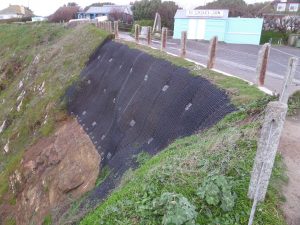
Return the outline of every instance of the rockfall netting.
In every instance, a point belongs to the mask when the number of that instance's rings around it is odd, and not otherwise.
[[[220,120],[227,114],[235,110],[226,94],[217,88],[207,80],[201,77],[193,77],[187,69],[178,67],[164,60],[155,58],[142,51],[131,49],[127,46],[113,41],[108,41],[99,47],[90,59],[86,67],[82,72],[80,82],[68,90],[67,95],[69,112],[77,117],[78,121],[94,143],[102,157],[101,167],[108,166],[111,172],[104,182],[96,188],[89,198],[99,202],[116,186],[124,172],[129,168],[136,166],[134,156],[144,151],[154,155],[175,139],[195,133],[211,126]]]

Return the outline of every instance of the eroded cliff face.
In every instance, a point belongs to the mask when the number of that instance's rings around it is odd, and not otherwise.
[[[83,194],[91,190],[94,186],[99,173],[100,157],[93,144],[86,133],[82,130],[81,126],[74,120],[68,120],[50,137],[39,141],[29,149],[26,152],[23,158],[20,169],[16,171],[10,178],[10,188],[16,197],[16,202],[15,206],[7,206],[3,208],[6,212],[14,210],[17,224],[23,225],[32,224],[42,224],[44,219],[51,211],[55,211],[69,204],[73,200],[77,199]]]

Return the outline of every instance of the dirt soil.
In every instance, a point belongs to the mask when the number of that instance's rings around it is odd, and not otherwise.
[[[285,123],[284,129],[282,135],[279,148],[282,154],[284,162],[287,168],[288,183],[284,186],[283,191],[286,201],[282,207],[288,225],[300,225],[300,111],[296,116],[288,117]]]
[[[15,205],[8,204],[0,206],[0,217],[15,217],[17,225],[23,225],[34,224],[38,225],[43,223],[44,218],[53,211],[57,211],[93,188],[99,173],[99,167],[101,159],[93,144],[88,136],[77,122],[70,119],[62,124],[52,136],[40,140],[26,151],[21,163],[21,167],[10,177],[10,193],[15,195],[16,201]]]

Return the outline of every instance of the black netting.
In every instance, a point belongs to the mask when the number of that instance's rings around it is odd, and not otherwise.
[[[228,113],[232,112],[234,109],[225,93],[217,88],[204,78],[191,76],[188,70],[173,65],[169,62],[155,58],[143,52],[134,49],[130,49],[125,45],[110,41],[99,48],[91,58],[85,69],[82,71],[80,84],[71,88],[67,93],[68,101],[68,111],[76,115],[79,122],[88,134],[102,156],[101,166],[110,166],[111,174],[89,197],[98,201],[104,198],[116,184],[123,173],[130,167],[135,167],[134,156],[142,151],[155,154],[176,138],[186,136],[202,130],[216,123]]]

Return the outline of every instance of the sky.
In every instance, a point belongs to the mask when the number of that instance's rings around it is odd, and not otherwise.
[[[34,11],[35,15],[43,16],[47,16],[55,12],[56,9],[65,4],[69,2],[76,2],[82,7],[84,7],[91,4],[91,3],[98,2],[100,1],[98,0],[50,0],[46,1],[40,0],[0,0],[0,10],[5,8],[9,6],[9,4],[15,4],[20,5],[27,6],[31,7],[29,8]],[[172,0],[174,1],[181,7],[187,9],[192,9],[197,6],[204,5],[208,2],[213,1],[211,0]],[[116,4],[128,4],[135,0],[103,0],[99,2],[109,2],[108,1],[112,2]],[[244,0],[248,3],[262,2],[266,0]]]

